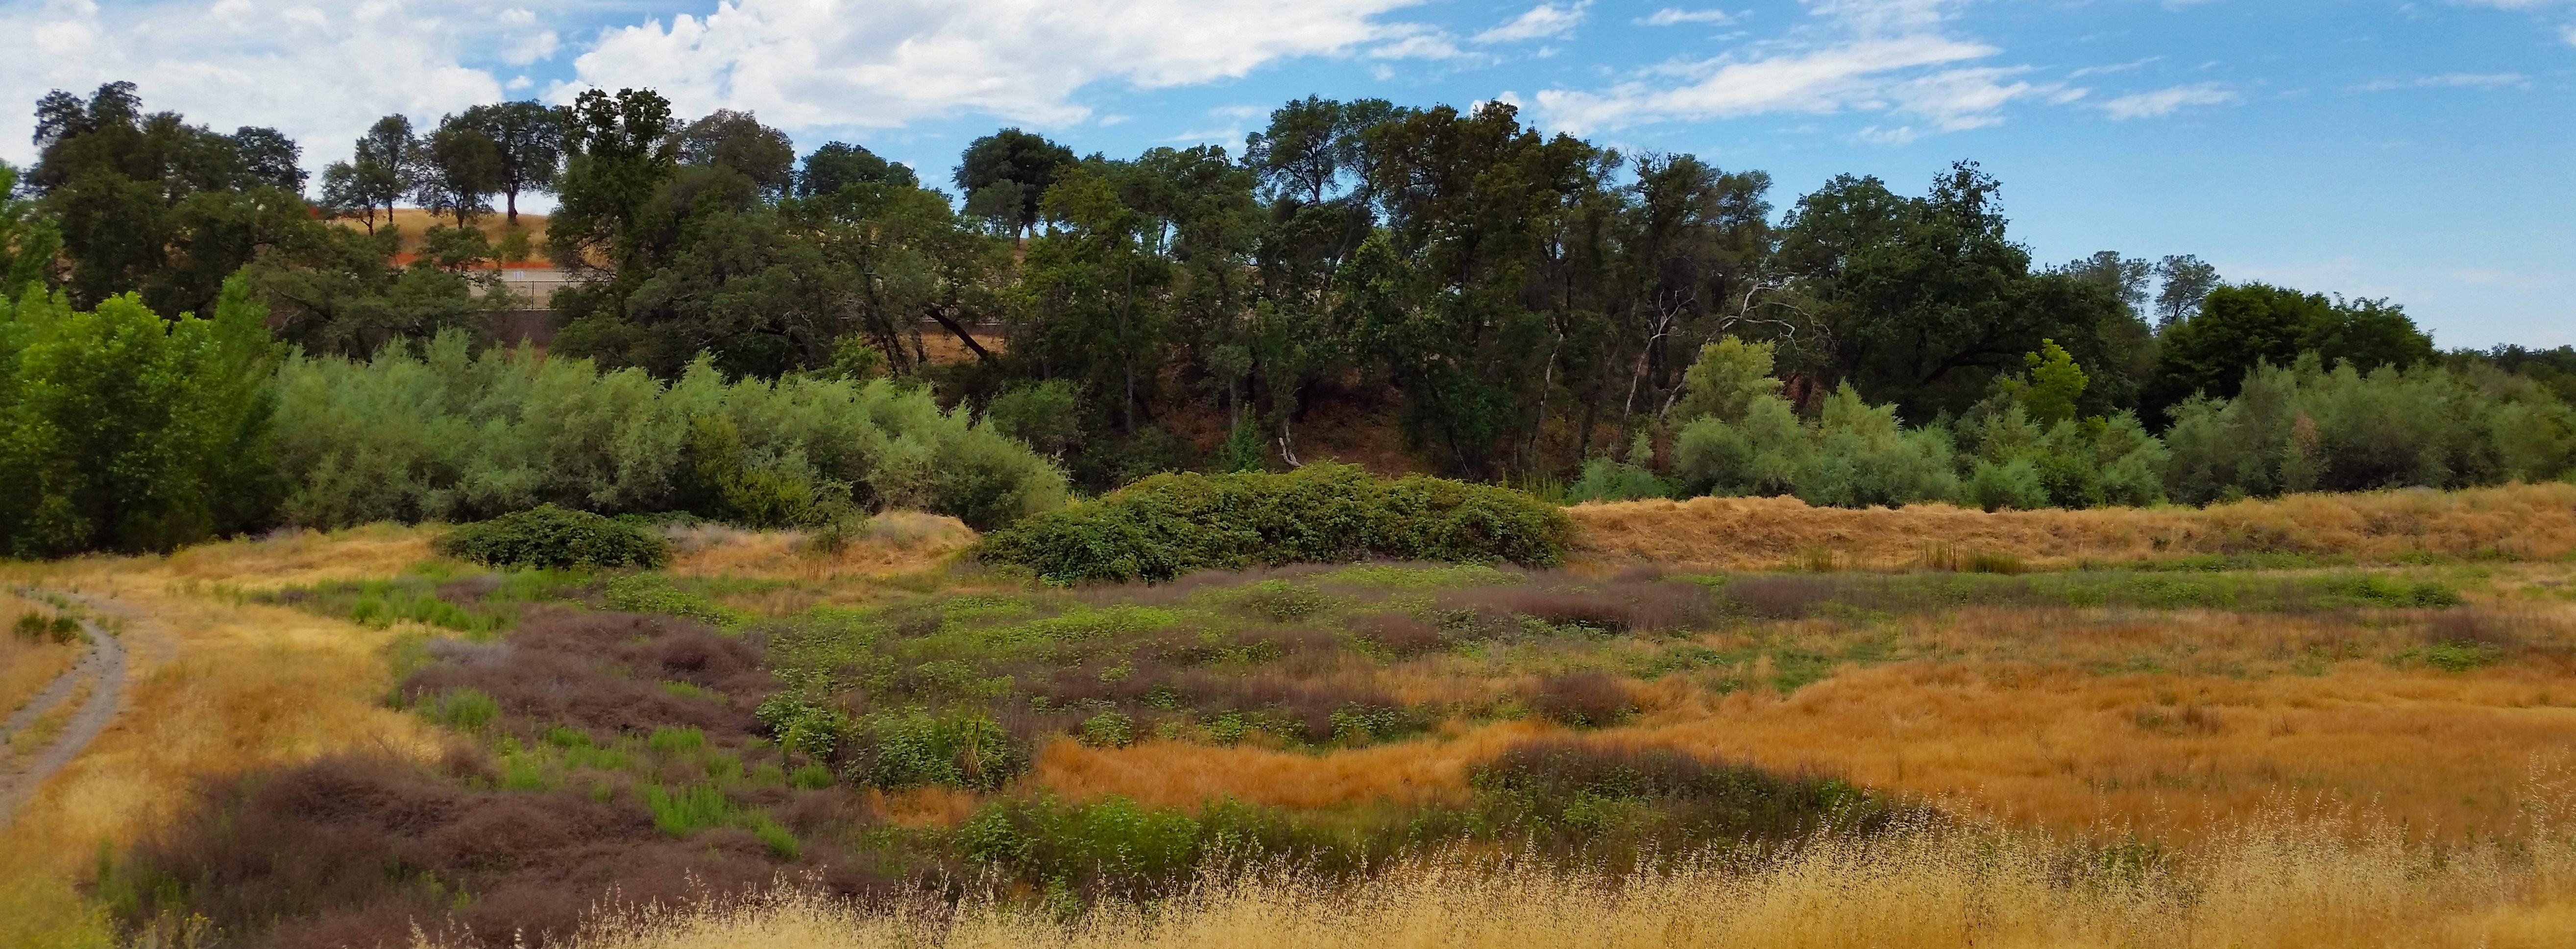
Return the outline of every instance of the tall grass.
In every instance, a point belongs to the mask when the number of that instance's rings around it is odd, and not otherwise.
[[[1002,900],[970,901],[953,912],[927,912],[900,904],[873,909],[804,894],[790,885],[758,898],[615,911],[566,945],[583,949],[840,949],[844,947],[1267,947],[1430,946],[1507,949],[1548,946],[1907,947],[2521,947],[2560,946],[2576,923],[2576,853],[2564,788],[2557,788],[2516,839],[2439,847],[2412,841],[2393,823],[2347,835],[2348,815],[2285,807],[2189,849],[2079,845],[2046,835],[1922,819],[1889,833],[1867,836],[1823,835],[1763,856],[1704,859],[1624,873],[1569,869],[1534,860],[1450,855],[1397,864],[1362,880],[1320,878],[1291,871],[1207,877],[1181,896],[1145,906],[1112,903],[1072,916],[1059,906]]]
[[[1831,552],[1835,566],[1850,569],[1904,569],[1959,552],[2014,556],[2033,568],[2065,568],[2091,561],[2154,561],[2205,555],[2286,554],[2383,562],[2425,557],[2544,560],[2576,553],[2576,484],[2549,483],[2443,492],[2422,490],[2294,496],[2205,507],[1984,512],[1941,505],[1861,510],[1815,507],[1791,498],[1698,498],[1686,502],[1646,501],[1572,506],[1573,557],[1757,570],[1774,570],[1819,551]]]

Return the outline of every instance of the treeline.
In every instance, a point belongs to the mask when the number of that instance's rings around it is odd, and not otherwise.
[[[225,282],[209,318],[162,319],[129,293],[84,310],[35,288],[0,309],[0,493],[0,554],[27,558],[99,550],[155,550],[278,526],[330,528],[383,520],[471,520],[552,504],[610,514],[657,515],[676,511],[753,526],[819,526],[888,506],[940,511],[987,530],[1063,505],[1068,493],[1060,468],[962,410],[943,410],[920,385],[813,374],[727,381],[701,358],[668,383],[636,369],[602,370],[586,358],[540,358],[528,347],[474,349],[462,333],[444,332],[422,347],[390,344],[369,361],[303,353],[272,340],[247,277]]]
[[[1285,103],[1237,155],[1215,145],[1088,157],[1014,128],[972,142],[938,191],[913,170],[837,141],[805,154],[747,112],[684,119],[651,90],[589,91],[564,108],[524,102],[477,106],[424,127],[387,116],[326,168],[310,201],[297,144],[266,128],[220,133],[144,107],[130,84],[38,103],[38,160],[0,203],[0,277],[60,293],[71,312],[103,312],[124,293],[153,314],[211,313],[232,275],[301,373],[352,358],[393,379],[406,359],[485,361],[489,311],[529,307],[493,278],[493,262],[545,256],[576,279],[554,295],[552,355],[677,391],[750,382],[797,394],[816,384],[934,399],[956,422],[1029,443],[1092,493],[1159,471],[1293,469],[1316,414],[1386,420],[1443,473],[1600,495],[1647,490],[1784,492],[1852,505],[1932,498],[2013,504],[2192,500],[2294,489],[2545,476],[2541,448],[2441,449],[2400,477],[2334,467],[2338,425],[2392,425],[2296,393],[2381,393],[2381,369],[2421,384],[2367,404],[2408,411],[2470,391],[2547,416],[2576,389],[2576,349],[2440,354],[2396,304],[2228,282],[2196,258],[2101,255],[2045,266],[2009,237],[1996,180],[1963,161],[1914,194],[1848,175],[1775,208],[1768,176],[1675,154],[1631,154],[1525,127],[1508,104],[1459,109],[1311,98]],[[278,510],[460,516],[534,499],[619,510],[723,495],[674,467],[665,493],[640,495],[565,472],[517,474],[549,488],[437,487],[329,501],[321,488],[272,486]],[[784,472],[852,505],[900,495],[824,449],[785,435],[778,445],[745,441],[748,470]],[[1766,347],[1770,388],[1717,411],[1687,377],[1703,349],[1728,337]],[[2325,460],[2259,476],[2224,458],[2182,471],[2203,445],[2296,444]],[[537,192],[557,203],[543,230],[474,223]],[[443,222],[410,236],[388,222],[404,203],[436,211]],[[2084,384],[2029,404],[2068,371]],[[2282,390],[2289,415],[2250,407]],[[485,471],[449,458],[421,470]],[[1610,493],[1593,474],[1633,482]]]

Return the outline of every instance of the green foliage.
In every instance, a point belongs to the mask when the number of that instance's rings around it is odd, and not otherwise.
[[[1743,420],[1732,424],[1708,415],[1686,425],[1675,442],[1675,476],[1685,490],[1726,495],[1794,494],[1811,505],[1844,507],[1891,506],[1953,499],[1959,492],[1952,445],[1943,430],[1905,427],[1897,419],[1893,405],[1869,406],[1847,382],[1827,398],[1816,421],[1801,423],[1786,401],[1776,396],[1752,396]]]
[[[2489,643],[2460,641],[2444,641],[2421,649],[2418,653],[2425,664],[2451,672],[2464,672],[2494,664],[2502,659],[2502,650]]]
[[[61,645],[87,641],[87,636],[77,619],[67,614],[58,614],[49,618],[42,613],[31,611],[23,614],[13,623],[12,631],[15,636],[31,643],[49,643]]]
[[[326,527],[380,520],[467,519],[552,504],[604,513],[684,510],[759,523],[813,523],[849,506],[928,508],[985,530],[1062,503],[1063,475],[1044,459],[961,411],[942,412],[925,391],[890,382],[795,378],[728,382],[703,358],[668,387],[638,370],[600,371],[587,361],[503,350],[474,354],[462,335],[442,334],[418,355],[398,345],[363,363],[331,358],[292,357],[279,369],[279,468],[289,486],[282,513],[292,523]]]
[[[550,503],[478,523],[460,525],[439,538],[434,546],[440,553],[493,566],[557,569],[584,567],[658,567],[669,560],[669,543],[648,529],[592,513],[559,508]]]
[[[2430,362],[2434,355],[2430,341],[2399,308],[2383,300],[2341,300],[2258,283],[2217,288],[2206,295],[2196,315],[2170,326],[2163,335],[2154,380],[2146,396],[2147,408],[2160,413],[2200,394],[2215,399],[2232,398],[2260,365],[2289,366],[2312,352],[2327,367],[2350,361],[2363,373],[2385,365],[2402,369]]]
[[[1685,423],[1707,416],[1729,424],[1743,423],[1757,400],[1778,395],[1783,383],[1773,377],[1776,344],[1769,342],[1749,343],[1730,334],[1704,347],[1684,378],[1685,392],[1668,417]]]
[[[31,284],[43,284],[51,275],[55,260],[62,247],[62,237],[57,226],[39,213],[35,202],[20,196],[21,171],[0,160],[0,298],[14,298],[27,292]]]
[[[792,834],[759,810],[737,805],[717,787],[701,784],[686,785],[674,790],[659,784],[648,784],[643,787],[642,796],[657,829],[669,836],[684,837],[702,830],[723,827],[735,827],[748,830],[776,856],[793,860],[800,848]]]
[[[41,195],[40,209],[54,220],[70,270],[63,286],[73,305],[87,310],[132,293],[139,305],[161,314],[215,310],[228,279],[261,249],[296,231],[319,228],[301,197],[304,181],[295,144],[271,128],[243,128],[228,136],[170,113],[146,113],[132,82],[113,82],[100,86],[87,101],[57,90],[36,103],[36,143],[40,156],[25,182]],[[21,284],[0,288],[0,296],[16,297],[27,289]]]
[[[980,715],[936,715],[917,709],[873,713],[856,721],[842,772],[855,783],[889,789],[925,785],[940,785],[978,791],[995,790],[1027,768],[1028,756],[995,721]]]
[[[92,311],[75,310],[66,298],[33,290],[0,308],[0,490],[13,500],[0,508],[0,551],[15,556],[52,556],[87,550],[156,551],[254,527],[270,516],[273,391],[267,375],[273,351],[262,323],[265,312],[239,279],[228,283],[210,319],[186,314],[166,321],[130,295],[108,299]]]
[[[1082,406],[1073,385],[1056,377],[1001,392],[984,409],[984,423],[996,431],[1024,441],[1043,455],[1060,455],[1082,437]]]
[[[1640,431],[1625,461],[1599,457],[1587,462],[1580,480],[1564,489],[1567,503],[1581,503],[1595,501],[1619,501],[1668,497],[1672,489],[1650,469],[1653,458],[1651,434]]]
[[[500,716],[500,709],[497,701],[488,694],[472,688],[459,688],[442,692],[418,707],[423,716],[436,723],[471,732],[481,732]]]
[[[831,760],[852,732],[853,724],[848,717],[837,709],[809,701],[789,692],[780,692],[764,700],[756,711],[756,716],[783,751],[804,756],[816,762]],[[821,772],[823,783],[828,784],[831,778],[827,769]],[[801,768],[797,773],[800,780],[810,779]]]
[[[1562,511],[1513,490],[1417,476],[1388,481],[1372,478],[1356,466],[1316,464],[1288,473],[1162,474],[1101,497],[988,534],[980,553],[988,561],[1028,566],[1050,582],[1168,580],[1195,570],[1304,562],[1345,562],[1374,556],[1409,560],[1550,565],[1561,559],[1571,526]]]
[[[2041,350],[2025,355],[2029,379],[2025,403],[2033,420],[2045,425],[2071,420],[2075,417],[2076,405],[2088,383],[2088,378],[2069,353],[2052,339],[2043,339]]]
[[[2492,373],[2480,378],[2433,365],[2404,370],[2386,365],[2365,374],[2347,362],[2328,372],[2310,356],[2290,367],[2260,366],[2245,375],[2240,393],[2233,400],[2192,399],[2177,407],[2164,440],[2172,453],[2165,479],[2176,499],[2195,504],[2225,498],[2320,490],[2347,491],[2413,486],[2445,488],[2561,478],[2576,466],[2576,412],[2527,380]]]
[[[2407,583],[2386,575],[2364,574],[2332,580],[2327,587],[2332,593],[2375,606],[2394,608],[2444,608],[2460,604],[2462,599],[2458,592],[2437,581],[2427,580]]]

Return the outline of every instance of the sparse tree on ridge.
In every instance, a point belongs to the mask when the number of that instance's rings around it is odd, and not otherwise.
[[[496,148],[498,175],[495,190],[504,196],[508,224],[515,226],[518,220],[517,198],[523,193],[552,191],[563,159],[565,111],[533,101],[522,100],[470,107],[459,118],[460,123],[480,131]]]
[[[480,129],[454,115],[445,117],[423,144],[421,167],[417,192],[422,207],[436,213],[452,215],[461,229],[473,218],[491,210],[484,197],[501,191],[503,180],[503,160],[498,145]]]
[[[2155,267],[2155,275],[2163,282],[2156,299],[2156,328],[2160,332],[2197,313],[2204,298],[2221,284],[2221,279],[2215,267],[2190,254],[2164,257]]]

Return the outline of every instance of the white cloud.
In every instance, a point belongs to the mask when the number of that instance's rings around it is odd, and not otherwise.
[[[1687,23],[1722,25],[1732,22],[1734,16],[1719,9],[1690,10],[1668,7],[1659,10],[1652,15],[1634,20],[1635,24],[1650,26],[1669,26]]]
[[[1050,3],[1005,0],[728,0],[704,18],[686,15],[603,32],[594,47],[574,61],[577,79],[554,92],[564,99],[583,87],[652,86],[687,114],[721,107],[756,110],[766,122],[791,128],[822,126],[893,126],[929,116],[976,110],[1031,123],[1062,124],[1082,120],[1090,111],[1072,98],[1084,86],[1109,80],[1152,89],[1236,77],[1283,57],[1341,53],[1403,32],[1375,18],[1414,0],[1065,0]]]
[[[2166,116],[2186,107],[2224,105],[2240,101],[2242,96],[2218,83],[2202,83],[2118,97],[2104,103],[2103,108],[2112,118],[2120,120]]]
[[[2069,79],[2078,79],[2096,75],[2106,75],[2132,71],[2162,59],[2162,56],[2144,58],[2125,63],[2079,68],[2067,74]]]
[[[1583,20],[1589,0],[1562,7],[1553,3],[1544,3],[1525,12],[1514,19],[1478,34],[1473,39],[1479,43],[1518,42],[1566,35]]]
[[[1944,35],[1940,29],[1947,0],[1808,0],[1822,28],[1802,31],[1798,38],[1762,44],[1705,61],[1673,63],[1643,71],[1647,78],[1596,91],[1553,89],[1535,94],[1546,121],[1575,133],[1659,121],[1720,119],[1770,113],[1888,112],[1913,116],[1934,131],[1954,131],[1999,123],[2001,107],[2019,98],[2068,95],[2064,84],[2036,84],[2016,78],[2025,68],[1967,65],[2002,52],[1994,46]],[[1906,142],[1927,132],[1911,124],[1872,126],[1860,133],[1865,141]]]
[[[2504,73],[2482,74],[2455,73],[2401,80],[2395,79],[2378,80],[2355,87],[2354,91],[2373,92],[2415,88],[2499,88],[2509,86],[2527,86],[2530,78],[2518,73]]]
[[[460,65],[463,53],[500,46],[496,14],[480,4],[386,0],[350,5],[319,5],[293,0],[227,0],[214,4],[168,2],[118,6],[106,11],[90,0],[52,0],[0,7],[0,34],[18,38],[0,62],[0,151],[17,161],[32,158],[30,104],[53,88],[86,96],[105,81],[132,80],[147,109],[180,111],[191,121],[225,130],[244,125],[273,126],[302,142],[309,169],[345,156],[350,141],[372,120],[396,111],[421,120],[502,97],[502,83],[487,71]]]
[[[515,66],[524,66],[538,61],[552,58],[560,44],[556,31],[544,30],[532,35],[526,36],[507,46],[500,55],[502,62]]]
[[[1367,52],[1370,57],[1380,59],[1453,59],[1469,55],[1457,47],[1448,35],[1435,29],[1407,26],[1388,31],[1398,38],[1374,47]],[[1381,74],[1375,77],[1381,80],[1388,79],[1390,75]]]

